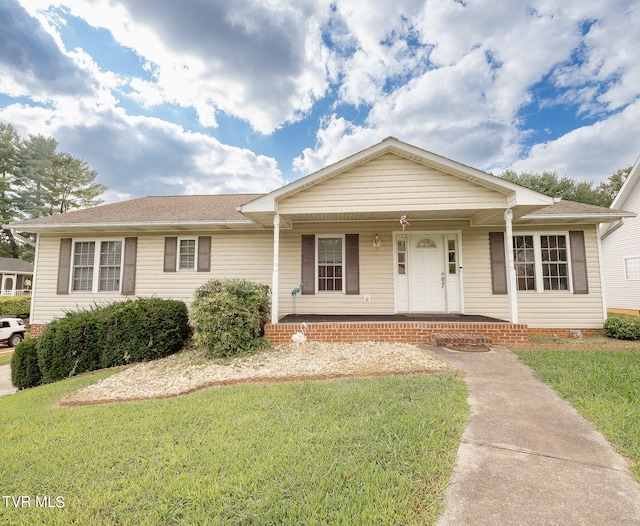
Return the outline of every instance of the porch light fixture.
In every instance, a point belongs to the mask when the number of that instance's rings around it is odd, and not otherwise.
[[[377,233],[376,233],[373,238],[373,243],[372,243],[374,248],[379,249],[381,245],[381,241]]]

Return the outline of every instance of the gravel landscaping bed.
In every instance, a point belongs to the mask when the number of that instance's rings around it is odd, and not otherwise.
[[[207,360],[197,351],[185,351],[160,360],[133,365],[118,373],[69,395],[60,401],[61,405],[79,405],[173,397],[211,386],[253,381],[280,381],[310,379],[326,379],[353,376],[371,376],[391,374],[426,373],[451,369],[449,365],[414,345],[389,343],[367,342],[333,344],[314,342],[308,342],[302,345],[289,344],[275,347],[271,350],[249,356],[226,360]]]

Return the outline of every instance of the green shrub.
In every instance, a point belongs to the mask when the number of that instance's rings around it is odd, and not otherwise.
[[[71,313],[49,324],[39,339],[38,358],[43,377],[43,382],[47,383],[92,370],[160,358],[176,352],[183,348],[191,333],[186,305],[179,301],[154,298],[140,298]]]
[[[624,340],[640,340],[640,317],[636,317],[620,315],[610,314],[604,325],[604,332],[609,337]]]
[[[27,338],[15,347],[11,361],[11,380],[13,385],[20,390],[36,386],[42,383],[42,374],[38,362],[37,346],[38,344],[38,339]]]
[[[269,320],[270,313],[269,286],[255,283],[247,280],[233,279],[235,280],[211,280],[195,291],[195,299],[191,307],[196,343],[211,357],[223,357],[250,353],[269,345],[264,336],[264,326]]]
[[[31,296],[0,296],[0,315],[21,317],[22,318],[26,318],[30,316]]]

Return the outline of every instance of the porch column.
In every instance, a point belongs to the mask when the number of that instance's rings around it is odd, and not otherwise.
[[[273,246],[273,268],[271,294],[271,323],[277,324],[279,319],[278,310],[279,273],[279,253],[280,221],[280,217],[278,213],[275,213],[273,220],[274,227]]]
[[[511,208],[507,208],[505,211],[504,216],[506,227],[505,241],[507,262],[507,289],[509,301],[509,321],[512,323],[518,323],[517,285],[513,249],[513,243],[512,220],[513,216]]]

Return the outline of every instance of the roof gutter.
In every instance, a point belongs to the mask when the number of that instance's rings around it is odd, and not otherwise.
[[[35,248],[37,246],[36,242],[32,241],[32,240],[25,237],[20,234],[13,228],[9,228],[3,225],[2,227],[10,231],[13,237],[26,244]]]

